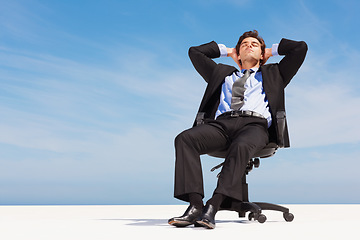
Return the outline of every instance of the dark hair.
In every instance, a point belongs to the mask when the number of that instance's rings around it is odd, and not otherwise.
[[[239,54],[240,46],[242,42],[245,38],[251,37],[255,38],[260,42],[261,46],[262,55],[266,54],[265,53],[265,48],[266,46],[264,41],[262,37],[260,36],[259,35],[257,30],[252,30],[254,31],[249,31],[242,34],[244,35],[241,35],[235,48],[236,48],[236,52],[238,56]],[[262,65],[263,60],[260,60],[260,65]]]

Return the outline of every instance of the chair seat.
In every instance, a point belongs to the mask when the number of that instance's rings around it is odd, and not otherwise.
[[[254,154],[253,158],[265,158],[273,156],[278,148],[278,146],[276,143],[270,142],[265,147]],[[227,154],[227,149],[224,150],[215,152],[214,152],[207,154],[213,157],[221,158],[225,158]]]
[[[277,148],[278,150],[278,145],[275,143],[270,143],[268,144],[262,149],[257,152],[253,157],[256,157],[265,158],[273,156],[276,152]]]

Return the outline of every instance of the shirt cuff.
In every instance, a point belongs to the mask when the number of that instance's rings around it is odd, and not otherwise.
[[[272,47],[272,56],[278,56],[279,55],[278,52],[278,48],[279,44],[273,44]]]
[[[218,44],[218,45],[220,52],[220,57],[227,57],[228,53],[227,52],[227,47],[223,44]]]

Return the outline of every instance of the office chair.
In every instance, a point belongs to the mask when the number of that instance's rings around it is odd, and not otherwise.
[[[270,203],[260,202],[249,202],[248,193],[248,185],[246,181],[246,175],[254,168],[252,167],[258,168],[260,164],[260,158],[265,158],[273,156],[278,148],[278,145],[275,143],[269,143],[261,150],[256,153],[249,161],[247,165],[246,171],[242,179],[243,189],[243,201],[239,201],[232,199],[228,198],[224,200],[220,207],[220,210],[226,210],[235,211],[239,213],[239,217],[245,217],[247,211],[249,213],[248,218],[251,222],[252,219],[260,223],[264,223],[267,218],[262,212],[262,210],[271,210],[278,211],[282,212],[284,217],[285,221],[290,222],[294,219],[294,214],[290,213],[288,208],[278,205]],[[219,158],[225,158],[227,152],[223,151],[221,152],[216,152],[208,154],[208,155]],[[210,170],[213,171],[221,167],[225,163],[221,163]]]

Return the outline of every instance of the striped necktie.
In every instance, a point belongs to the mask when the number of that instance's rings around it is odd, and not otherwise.
[[[243,76],[235,81],[232,88],[232,92],[231,107],[232,110],[238,110],[243,106],[244,102],[244,98],[245,86],[244,86],[246,81],[249,77],[253,70],[245,70]]]

